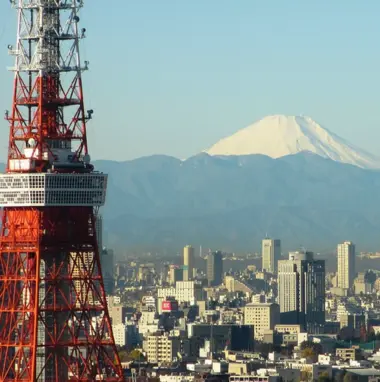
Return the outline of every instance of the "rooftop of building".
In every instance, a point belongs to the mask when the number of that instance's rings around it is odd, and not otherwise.
[[[349,372],[349,373],[361,376],[380,376],[380,370],[373,368],[364,368],[354,369],[350,368],[346,370]]]
[[[271,303],[267,302],[268,303],[249,303],[244,306],[249,307],[256,307],[254,306],[261,307],[268,307],[274,305],[279,305],[275,303]]]

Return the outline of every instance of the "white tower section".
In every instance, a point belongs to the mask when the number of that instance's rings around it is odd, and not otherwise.
[[[79,19],[78,14],[79,10],[83,5],[83,0],[11,0],[12,6],[18,10],[18,27],[16,47],[9,46],[9,53],[16,57],[15,67],[9,69],[20,72],[50,72],[74,72],[80,77],[81,71],[88,69],[87,63],[82,67],[80,63],[79,46],[79,40],[85,37],[85,29],[82,29],[79,34],[78,25]],[[42,12],[47,8],[58,12],[52,12],[49,14]]]
[[[88,68],[88,61],[81,65],[79,50],[79,41],[85,37],[86,30],[78,28],[79,18],[78,13],[83,4],[83,0],[11,0],[12,6],[18,10],[18,26],[16,47],[8,46],[9,53],[15,57],[15,66],[9,69],[15,72],[16,89],[22,95],[17,97],[17,111],[21,117],[15,117],[19,126],[15,138],[18,147],[11,148],[7,174],[0,175],[0,207],[89,206],[99,207],[105,203],[107,175],[88,171],[90,158],[87,153],[80,156],[76,155],[86,143],[85,129],[81,131],[83,125],[76,122],[81,119],[77,106],[83,105],[83,99],[80,93],[81,73]],[[32,110],[38,106],[40,94],[34,87],[36,77],[42,78],[45,74],[60,80],[61,89],[52,101],[58,103],[57,123],[58,131],[54,133],[64,136],[67,132],[70,139],[48,138],[44,145],[39,146],[34,136],[41,136],[38,123],[33,121],[38,112],[33,115]],[[37,160],[46,161],[48,170],[34,174]],[[91,118],[92,111],[89,111],[84,121]],[[69,125],[64,122],[69,119]],[[29,139],[24,138],[31,135]]]

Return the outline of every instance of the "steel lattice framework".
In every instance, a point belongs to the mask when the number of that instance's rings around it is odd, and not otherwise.
[[[97,210],[105,201],[107,176],[95,171],[90,163],[86,134],[86,124],[92,115],[92,111],[85,112],[82,87],[82,72],[88,69],[88,61],[81,65],[79,43],[86,33],[85,29],[79,29],[80,20],[78,13],[83,4],[83,0],[11,0],[12,6],[17,10],[18,18],[17,42],[15,46],[8,46],[9,53],[15,57],[13,105],[6,117],[10,124],[9,147],[6,174],[0,175],[1,232],[0,239],[0,381],[123,381],[121,365],[115,346],[106,300],[95,228]]]

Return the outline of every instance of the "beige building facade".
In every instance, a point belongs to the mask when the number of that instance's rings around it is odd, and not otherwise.
[[[264,331],[269,329],[273,330],[276,325],[280,323],[280,308],[278,304],[272,303],[262,303],[258,304],[247,304],[244,309],[244,325],[254,325],[254,338],[257,340],[262,340],[264,337]]]
[[[276,273],[277,269],[278,261],[281,260],[281,244],[280,240],[274,239],[264,239],[262,242],[262,269],[270,273]]]
[[[348,241],[338,245],[337,250],[337,274],[338,288],[349,289],[353,287],[353,283],[355,276],[355,245],[351,242]]]
[[[188,245],[184,247],[183,252],[183,261],[184,265],[183,270],[183,281],[189,281],[193,280],[194,274],[194,249],[192,246]]]
[[[174,358],[177,358],[180,351],[180,341],[179,337],[171,337],[167,335],[163,334],[155,334],[147,336],[143,344],[143,347],[146,353],[148,362],[157,363],[172,363]]]

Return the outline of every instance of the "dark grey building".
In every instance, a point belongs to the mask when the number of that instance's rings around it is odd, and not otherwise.
[[[221,284],[223,280],[222,281],[223,273],[223,260],[221,251],[217,251],[215,252],[209,253],[207,259],[207,273],[208,285],[211,286],[216,286]]]
[[[192,355],[199,355],[199,349],[204,346],[205,340],[209,340],[210,342],[212,352],[217,353],[221,352],[225,349],[236,351],[253,351],[254,347],[254,327],[251,325],[241,325],[231,324],[215,325],[195,323],[187,324],[187,334],[190,341],[191,341]]]
[[[303,269],[305,280],[305,298],[304,302],[305,310],[305,326],[309,333],[323,333],[325,321],[325,260],[311,260],[303,263]]]

